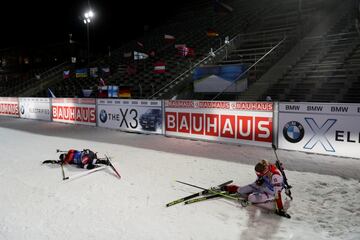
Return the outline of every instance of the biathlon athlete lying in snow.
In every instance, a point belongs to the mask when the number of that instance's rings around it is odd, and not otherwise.
[[[97,154],[92,151],[88,149],[84,149],[83,151],[71,149],[65,154],[65,153],[60,154],[59,159],[58,161],[54,160],[49,160],[43,161],[43,163],[64,164],[71,164],[76,165],[79,167],[87,169],[92,169],[96,167],[100,167],[96,164],[100,164],[109,165],[109,164],[108,160],[106,160],[98,159]]]

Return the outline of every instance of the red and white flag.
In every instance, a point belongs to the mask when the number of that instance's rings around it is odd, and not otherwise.
[[[184,47],[186,47],[186,44],[175,44],[174,46],[176,49]]]
[[[99,81],[99,86],[106,86],[105,82],[100,76]]]
[[[154,73],[157,74],[161,74],[166,72],[166,66],[165,62],[161,61],[157,61],[154,65]]]
[[[165,42],[167,43],[171,43],[175,42],[175,37],[171,35],[165,34],[164,37]]]
[[[189,47],[183,46],[177,48],[178,50],[178,55],[183,56],[195,56],[194,49]]]

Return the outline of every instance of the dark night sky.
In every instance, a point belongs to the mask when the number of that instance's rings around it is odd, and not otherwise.
[[[73,34],[72,40],[82,42],[86,41],[86,26],[80,19],[87,8],[88,4],[88,0],[58,1],[54,0],[42,1],[19,1],[7,0],[7,3],[1,3],[0,26],[1,30],[0,49],[4,49],[9,47],[46,45],[49,44],[69,41],[69,33]],[[107,0],[91,0],[90,4],[96,14],[96,18],[93,22],[90,29],[91,41],[93,47],[102,48],[106,49],[109,45],[115,47],[119,46],[122,41],[131,39],[143,33],[143,26],[147,24],[151,26],[157,25],[175,13],[177,8],[174,1],[165,1],[161,0],[149,1],[129,1],[119,0],[115,1]]]

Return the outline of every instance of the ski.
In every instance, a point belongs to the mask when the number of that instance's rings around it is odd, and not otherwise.
[[[166,204],[166,207],[169,207],[179,203],[184,202],[193,198],[204,195],[209,193],[209,189],[206,189],[202,191],[185,197],[175,200]],[[226,182],[225,182],[217,186],[218,188],[222,188],[221,187],[232,183],[233,181],[231,180]]]
[[[207,189],[199,186],[184,182],[177,180],[176,181],[176,182],[186,185],[194,187],[199,189],[206,190],[210,193],[215,194],[221,195],[222,196],[226,198],[238,201],[242,199],[243,198],[241,198],[227,194],[222,193],[222,192],[217,189],[212,189],[214,188]]]
[[[214,198],[221,197],[221,195],[217,194],[213,194],[209,195],[197,198],[190,199],[184,202],[185,205],[193,203],[200,202],[206,200],[212,199]]]
[[[105,155],[105,156],[107,160],[109,165],[115,173],[120,180],[121,178],[121,176],[118,171],[111,162],[109,157]]]
[[[211,199],[220,197],[224,197],[223,194],[228,195],[236,198],[237,194],[229,194],[226,192],[221,192],[221,196],[220,194],[213,194],[197,198],[188,200],[184,202],[185,205],[189,204],[203,201]],[[238,198],[238,200],[241,204],[243,207],[244,205],[246,206],[248,205],[247,200]]]

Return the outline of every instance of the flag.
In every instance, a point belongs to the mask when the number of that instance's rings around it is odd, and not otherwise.
[[[123,54],[124,58],[128,58],[132,56],[132,52],[127,52]]]
[[[210,37],[215,37],[219,36],[219,33],[215,31],[212,29],[208,29],[207,32],[207,36]]]
[[[160,74],[165,73],[166,69],[166,67],[165,62],[161,61],[157,61],[154,65],[154,73],[156,74]]]
[[[195,56],[194,49],[192,48],[187,47],[185,46],[186,47],[181,47],[177,48],[178,50],[178,55],[183,56]]]
[[[123,86],[125,87],[120,87],[119,90],[119,97],[122,98],[131,98],[131,92],[130,87]]]
[[[68,79],[70,76],[70,70],[64,70],[63,73],[63,77],[64,79]]]
[[[106,86],[105,81],[103,80],[104,79],[100,77],[99,80],[99,86]]]
[[[95,78],[98,77],[98,67],[92,67],[94,68],[90,68],[90,76]]]
[[[168,43],[173,43],[175,41],[175,37],[171,35],[165,34],[164,37],[165,42]]]
[[[80,78],[87,77],[87,68],[82,68],[84,69],[77,69],[75,70],[76,76],[76,78]]]
[[[188,49],[185,44],[181,44],[180,46],[180,44],[176,46],[176,48],[178,51],[178,55],[182,56],[186,56],[188,51]]]
[[[97,97],[102,98],[107,98],[108,96],[108,90],[107,86],[99,86],[98,88],[98,92],[97,96],[98,95]]]
[[[50,88],[48,88],[48,97],[51,98],[56,98],[56,97],[52,91],[51,92]]]
[[[175,44],[174,46],[176,49],[184,47],[186,47],[186,44]]]
[[[111,85],[109,86],[108,87],[108,96],[109,98],[114,97],[118,97],[119,91],[119,87],[115,85]]]
[[[110,74],[110,68],[108,67],[102,67],[101,70],[101,76],[104,77],[108,77]]]
[[[195,55],[195,53],[194,48],[189,48],[188,46],[188,54],[185,56],[194,57]]]
[[[83,98],[84,97],[90,97],[92,93],[92,90],[90,89],[82,89]]]
[[[138,52],[134,51],[134,60],[141,60],[145,59],[149,57],[147,54],[140,52]]]

